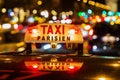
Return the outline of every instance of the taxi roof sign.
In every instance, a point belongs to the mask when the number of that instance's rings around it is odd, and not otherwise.
[[[47,24],[39,24],[35,26],[31,27],[28,28],[25,34],[25,42],[32,43],[30,42],[34,43],[53,42],[64,43],[68,42],[69,43],[73,43],[71,42],[76,43],[83,43],[83,38],[80,28],[75,25],[67,24],[49,24],[45,23]]]

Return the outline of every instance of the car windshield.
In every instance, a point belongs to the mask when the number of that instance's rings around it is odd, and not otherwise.
[[[0,80],[120,80],[120,0],[0,0]]]
[[[65,54],[76,53],[77,50],[80,50],[82,51],[82,54],[102,55],[115,56],[120,56],[120,49],[119,45],[120,35],[120,19],[119,4],[118,6],[119,1],[109,0],[28,0],[0,0],[0,53],[13,52],[18,52],[25,51],[26,54],[26,49],[30,49],[30,48],[26,46],[30,46],[31,48],[30,52],[41,53],[53,53],[57,54],[61,53]],[[55,42],[50,41],[52,38],[47,35],[39,33],[40,36],[35,35],[33,36],[37,36],[37,37],[38,43],[37,41],[30,44],[29,45],[30,41],[31,40],[25,41],[25,35],[30,35],[33,31],[33,33],[37,33],[38,30],[35,27],[36,26],[40,24],[45,24],[43,23],[50,24],[56,24],[58,23],[64,25],[66,24],[73,25],[77,26],[81,32],[81,34],[79,34],[83,36],[83,43],[79,43],[83,46],[83,51],[81,47],[78,49],[79,45],[78,43],[74,43],[62,42],[57,41]],[[67,31],[63,32],[61,31],[65,31],[60,27],[58,26],[55,28],[49,26],[48,28],[40,29],[39,30],[44,32],[42,33],[51,34],[53,38],[55,36],[54,40],[64,40],[61,36],[67,37],[61,33],[66,33]],[[45,35],[50,42],[40,42],[40,39],[45,39],[40,35]],[[70,28],[71,29],[70,34],[77,34],[77,31],[75,31]],[[57,37],[56,34],[59,34],[59,38]],[[80,39],[82,38],[77,37]],[[27,32],[28,30],[29,34]]]

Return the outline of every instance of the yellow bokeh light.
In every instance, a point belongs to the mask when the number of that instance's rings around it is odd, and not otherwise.
[[[118,24],[120,24],[120,19],[117,19],[115,23]]]
[[[106,80],[106,78],[102,77],[100,78],[97,79],[99,80]]]
[[[104,4],[100,4],[100,7],[103,8],[104,8]]]
[[[2,25],[0,23],[0,29],[2,29]]]
[[[37,3],[38,5],[42,5],[42,1],[38,1]]]
[[[112,8],[110,6],[106,6],[106,9],[109,10]]]
[[[55,15],[53,16],[57,15],[57,12],[55,10],[53,10],[51,11],[52,15]]]
[[[6,13],[6,8],[2,8],[2,13]]]
[[[100,18],[99,17],[99,15],[96,15],[96,19]]]
[[[92,23],[96,23],[97,22],[96,19],[92,19]]]
[[[112,21],[111,20],[110,25],[114,25],[114,22]]]
[[[0,40],[1,42],[2,38],[0,35]]]
[[[65,15],[65,12],[60,13],[63,15]]]
[[[87,23],[88,21],[89,20],[85,19],[84,22]]]
[[[87,25],[84,23],[82,23],[81,26],[83,28]]]
[[[33,14],[37,14],[37,10],[35,8],[33,11]]]
[[[17,47],[24,46],[26,44],[24,42],[20,42],[16,44]]]
[[[9,58],[5,58],[4,60],[8,61],[13,59]]]
[[[100,5],[100,3],[96,2],[95,5],[97,7],[101,6]]]
[[[114,80],[114,79],[107,75],[103,74],[98,74],[98,76],[94,77],[94,80]]]
[[[66,12],[66,15],[69,16],[69,12]]]
[[[95,5],[95,2],[93,1],[89,1],[88,4],[93,5]]]
[[[13,12],[17,12],[15,13],[19,12],[19,7],[18,9],[17,7],[13,9],[15,11]]]
[[[112,66],[117,67],[119,67],[120,65],[116,63],[114,64],[112,64]]]
[[[87,0],[83,0],[84,3],[87,3]]]
[[[69,11],[69,15],[73,15],[73,11]]]

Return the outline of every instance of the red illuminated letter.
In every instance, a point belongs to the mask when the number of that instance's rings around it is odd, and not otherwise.
[[[56,66],[56,70],[60,70],[60,66]]]
[[[41,30],[43,30],[43,34],[45,34],[45,27],[46,29],[47,25],[42,25],[40,26],[44,29]]]
[[[62,34],[64,34],[64,24],[62,27]]]
[[[49,69],[52,69],[54,67],[52,66],[48,66]]]
[[[52,26],[50,25],[48,29],[47,35],[48,34],[50,33],[53,34]]]
[[[62,66],[62,70],[64,70],[64,66]]]
[[[58,34],[56,33],[61,34],[60,29],[61,25],[58,26],[56,25],[55,24],[56,30],[55,34]]]

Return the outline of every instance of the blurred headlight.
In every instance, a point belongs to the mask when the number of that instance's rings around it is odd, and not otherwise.
[[[93,45],[92,49],[95,50],[97,50],[97,46],[95,45]]]
[[[11,28],[11,24],[7,23],[6,23],[2,25],[2,28],[5,29],[10,29]]]
[[[57,45],[57,49],[59,49],[63,46],[60,44],[59,44]]]
[[[51,45],[49,44],[45,44],[47,45],[43,45],[45,46],[42,48],[47,49],[51,48]]]
[[[18,47],[18,52],[24,51],[25,49],[25,47],[20,47],[19,49]]]

